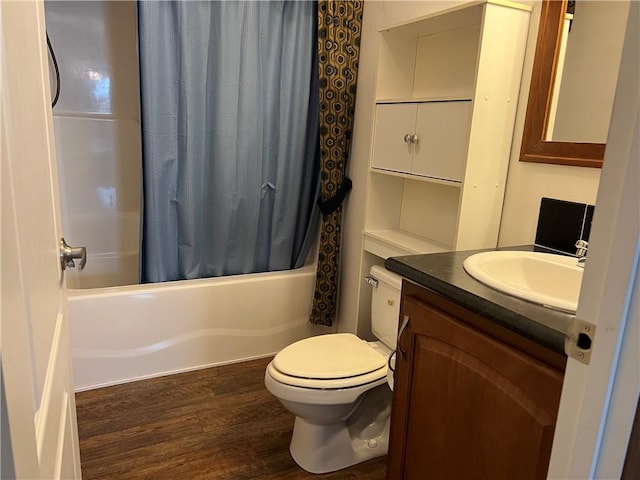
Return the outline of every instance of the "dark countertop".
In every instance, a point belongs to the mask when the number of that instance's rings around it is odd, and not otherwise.
[[[564,339],[574,315],[554,310],[504,294],[487,286],[476,280],[464,271],[463,262],[467,257],[480,252],[495,250],[546,251],[540,248],[530,245],[525,246],[405,256],[388,258],[385,262],[385,268],[427,288],[472,311],[492,320],[498,324],[554,351],[564,354]]]

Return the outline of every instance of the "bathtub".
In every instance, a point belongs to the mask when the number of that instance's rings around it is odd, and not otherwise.
[[[154,284],[88,289],[68,289],[68,311],[71,334],[75,387],[79,391],[268,356],[297,340],[322,333],[332,333],[334,329],[308,324],[315,281],[315,265],[310,265],[296,270]]]

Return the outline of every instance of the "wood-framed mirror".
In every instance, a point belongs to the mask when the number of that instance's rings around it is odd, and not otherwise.
[[[520,156],[519,161],[601,168],[603,161],[606,138],[626,22],[626,11],[612,12],[608,6],[625,2],[595,2],[580,0],[572,3],[576,10],[576,17],[582,21],[580,28],[589,23],[588,16],[593,17],[592,23],[601,22],[603,14],[618,23],[603,35],[601,30],[594,32],[591,40],[572,30],[573,14],[567,11],[568,0],[542,0],[539,28]],[[604,83],[608,83],[607,92],[602,92],[608,102],[603,108],[601,99],[593,98],[601,95],[602,78],[594,78],[594,85],[591,95],[580,91],[586,88],[582,83],[598,76],[604,68],[592,60],[599,55],[584,49],[589,42],[599,49],[604,49],[600,56],[607,62],[607,71]],[[571,65],[578,65],[576,51],[577,45],[583,46],[583,62],[582,70],[573,74],[573,80],[565,66],[565,61]],[[602,45],[604,35],[609,39],[611,32],[621,32],[618,39],[613,39],[611,44]],[[591,128],[596,116],[593,112],[601,113],[598,128]],[[577,98],[565,101],[564,91]],[[570,126],[575,132],[566,132],[566,125]],[[559,121],[557,114],[566,120]],[[572,107],[562,107],[573,102]],[[599,102],[598,106],[586,104]]]

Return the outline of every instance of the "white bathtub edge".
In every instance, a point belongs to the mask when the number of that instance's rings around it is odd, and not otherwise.
[[[73,392],[77,393],[113,386],[167,376],[210,368],[239,363],[273,356],[278,352],[272,352],[263,354],[212,363],[178,369],[133,377],[120,379],[116,381],[111,381],[93,385],[76,386]]]

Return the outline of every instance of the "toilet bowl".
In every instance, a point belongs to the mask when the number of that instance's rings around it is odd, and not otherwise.
[[[395,348],[399,309],[401,278],[377,266],[373,266],[369,280],[375,287],[372,296],[372,331],[381,341],[367,342],[350,333],[331,334],[304,339],[285,348],[276,355],[265,371],[265,386],[296,417],[290,448],[291,455],[299,466],[312,473],[324,473],[339,470],[387,453],[392,392],[387,379],[389,358]]]

